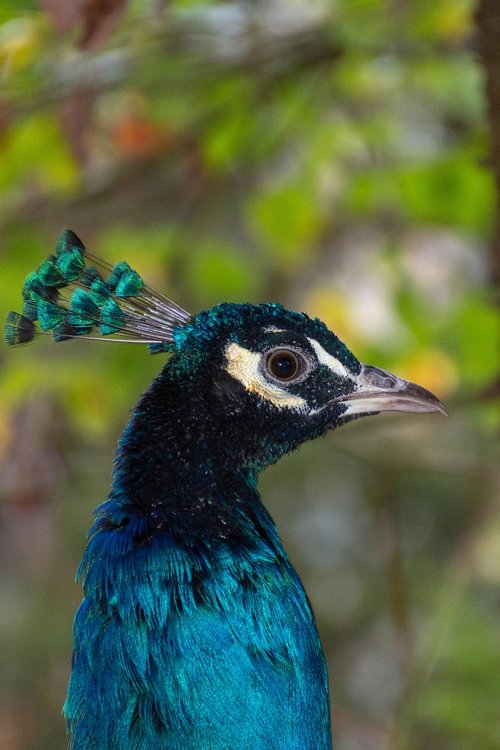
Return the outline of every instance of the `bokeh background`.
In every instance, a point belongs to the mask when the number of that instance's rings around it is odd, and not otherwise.
[[[394,414],[360,421],[303,448],[264,473],[260,487],[314,605],[329,664],[336,750],[496,750],[500,748],[500,568],[498,287],[500,276],[500,235],[494,174],[500,174],[500,5],[494,0],[268,0],[249,2],[206,2],[199,0],[1,0],[0,11],[0,313],[19,308],[22,279],[49,253],[61,228],[72,227],[96,253],[113,262],[125,258],[149,281],[193,312],[219,301],[276,301],[321,317],[362,360],[390,369],[435,391],[446,403],[451,417]],[[0,748],[7,750],[63,750],[66,745],[61,709],[70,665],[72,617],[81,596],[74,579],[94,507],[106,497],[115,442],[135,401],[164,363],[140,347],[74,341],[55,346],[43,337],[35,345],[0,351]]]

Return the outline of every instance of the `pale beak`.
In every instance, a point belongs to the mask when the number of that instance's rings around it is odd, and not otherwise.
[[[387,371],[362,363],[360,373],[355,377],[356,389],[353,393],[338,399],[347,406],[346,415],[387,411],[416,412],[420,413],[437,412],[448,415],[442,403],[428,390],[416,384],[398,377]]]

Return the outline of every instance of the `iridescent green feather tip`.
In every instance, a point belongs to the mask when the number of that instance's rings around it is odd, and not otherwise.
[[[148,344],[153,352],[170,350],[175,326],[185,324],[192,317],[184,309],[145,283],[139,274],[124,261],[111,266],[88,251],[75,233],[65,229],[58,238],[55,251],[33,272],[26,277],[22,290],[23,304],[22,313],[9,312],[5,329],[5,339],[9,346],[31,342],[37,333],[51,333],[56,342],[76,337]]]
[[[35,324],[25,316],[16,312],[10,311],[7,316],[7,320],[5,328],[5,337],[7,344],[12,345],[26,343],[32,340],[35,334]]]

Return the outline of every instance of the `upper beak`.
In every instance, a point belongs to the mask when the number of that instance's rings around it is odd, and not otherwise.
[[[385,411],[417,412],[439,412],[448,415],[442,403],[428,390],[416,384],[398,377],[387,371],[362,363],[360,372],[355,379],[357,390],[341,399],[342,403],[346,404],[347,408],[346,414],[370,413]]]

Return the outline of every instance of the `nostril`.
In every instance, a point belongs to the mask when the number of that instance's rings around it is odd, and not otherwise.
[[[397,378],[388,372],[372,366],[365,366],[363,369],[363,374],[365,382],[369,385],[379,388],[392,388],[396,386],[397,382]]]

